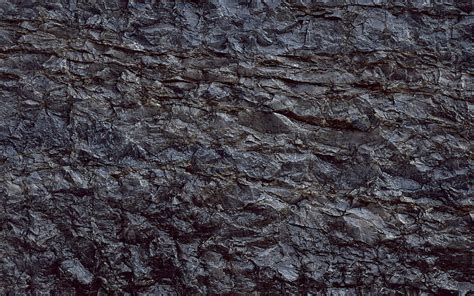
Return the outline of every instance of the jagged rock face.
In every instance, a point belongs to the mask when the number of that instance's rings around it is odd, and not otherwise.
[[[472,291],[472,228],[474,213],[472,205],[473,65],[471,1],[412,0],[386,1],[351,0],[319,1],[223,1],[160,3],[156,1],[4,1],[0,3],[0,194],[0,295],[9,295],[339,295],[428,295],[432,294],[467,295]]]

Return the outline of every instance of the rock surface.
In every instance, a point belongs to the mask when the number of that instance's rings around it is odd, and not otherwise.
[[[11,1],[0,1],[0,295],[270,295],[472,295],[473,157],[473,58],[471,1],[430,0],[238,1],[223,0],[166,2],[144,0],[126,1]]]

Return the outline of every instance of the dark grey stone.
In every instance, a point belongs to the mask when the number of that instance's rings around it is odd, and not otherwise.
[[[473,137],[473,27],[472,1],[425,0],[175,1],[138,0],[130,1],[93,0],[23,1],[0,1],[0,295],[473,295],[472,273],[473,177],[472,143]]]

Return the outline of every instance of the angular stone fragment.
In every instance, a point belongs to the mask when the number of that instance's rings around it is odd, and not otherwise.
[[[93,274],[83,266],[79,260],[75,259],[69,259],[62,262],[61,263],[60,267],[62,271],[63,272],[67,275],[71,277],[75,280],[84,285],[88,285],[91,284],[94,278]]]

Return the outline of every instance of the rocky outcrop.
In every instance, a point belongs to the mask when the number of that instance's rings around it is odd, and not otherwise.
[[[472,200],[473,64],[471,1],[404,1],[346,0],[324,1],[189,1],[178,2],[140,1],[4,1],[0,3],[0,194],[0,295],[235,295],[469,295],[472,291],[472,226],[474,215]]]

